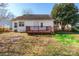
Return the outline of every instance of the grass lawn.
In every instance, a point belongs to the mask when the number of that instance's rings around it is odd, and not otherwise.
[[[58,56],[62,55],[62,56],[66,55],[70,56],[69,55],[73,56],[71,55],[79,55],[79,40],[78,36],[79,38],[79,34],[70,34],[72,35],[68,34],[63,34],[49,35],[29,35],[26,33],[20,33],[11,32],[7,33],[4,33],[0,34],[0,55],[5,55],[3,56],[8,55],[12,56],[11,55],[13,56],[16,55],[31,56]]]
[[[55,36],[56,40],[60,42],[64,45],[68,46],[71,45],[79,44],[79,38],[77,36],[76,38],[76,33],[74,37],[74,35],[70,34],[56,34]],[[77,46],[78,46],[79,45],[77,45]]]

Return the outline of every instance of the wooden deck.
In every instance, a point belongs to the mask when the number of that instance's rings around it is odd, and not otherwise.
[[[26,28],[26,32],[29,33],[52,33],[52,29],[51,26],[42,26],[44,27],[36,26],[27,26]]]

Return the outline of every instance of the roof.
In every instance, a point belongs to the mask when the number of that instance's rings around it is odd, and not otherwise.
[[[51,21],[52,17],[50,15],[42,14],[29,14],[27,15],[19,16],[13,19],[14,20],[49,20],[50,19]]]

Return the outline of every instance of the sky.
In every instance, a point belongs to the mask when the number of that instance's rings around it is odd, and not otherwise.
[[[55,4],[53,3],[10,3],[7,8],[9,8],[7,9],[15,15],[15,16],[19,16],[23,14],[23,10],[29,11],[28,10],[32,11],[33,14],[50,14],[52,9]],[[79,4],[75,4],[77,6],[78,6],[79,9]]]
[[[7,9],[15,15],[13,16],[17,16],[15,17],[22,15],[23,14],[23,10],[27,10],[25,11],[31,10],[33,14],[51,14],[51,11],[55,4],[53,3],[9,3]],[[7,25],[11,23],[7,21],[3,21],[1,22],[0,23],[1,24],[5,24],[3,25],[7,24]],[[79,9],[79,4],[75,4],[76,5]]]
[[[7,5],[9,6],[7,7],[9,11],[13,13],[15,16],[19,16],[23,14],[23,10],[29,11],[28,10],[32,11],[33,14],[50,14],[52,9],[55,4],[53,3],[11,3]],[[78,6],[79,9],[79,4],[78,3],[74,5]]]
[[[23,11],[24,10],[28,11],[28,10],[32,11],[33,14],[50,14],[52,9],[54,5],[55,4],[49,3],[12,3],[11,5],[11,2],[8,6],[8,10],[10,11],[16,16],[22,15]]]

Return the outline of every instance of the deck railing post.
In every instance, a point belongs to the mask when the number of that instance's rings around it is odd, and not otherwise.
[[[39,31],[39,25],[38,27],[38,33]]]

